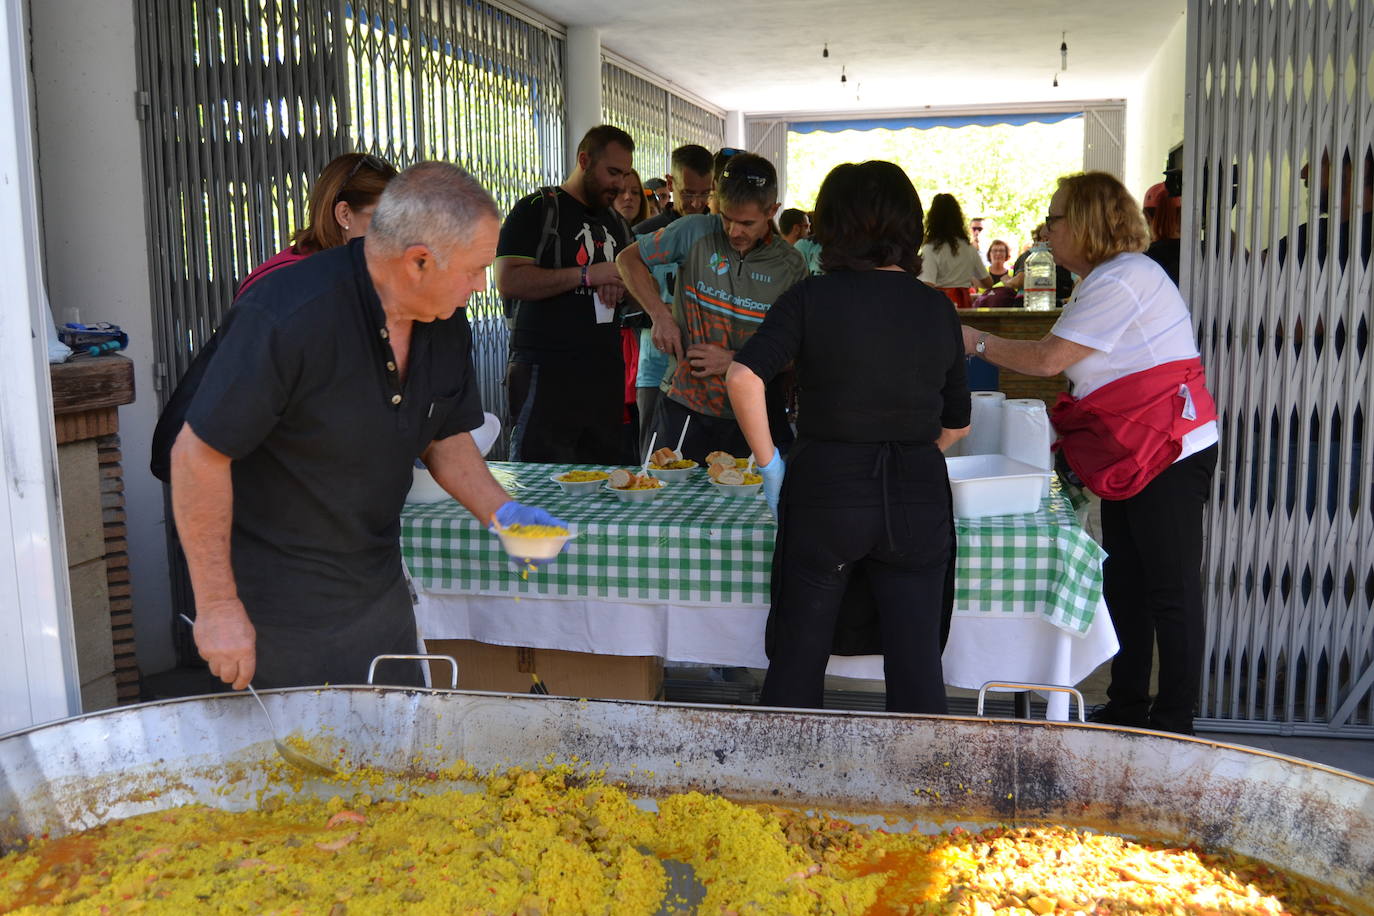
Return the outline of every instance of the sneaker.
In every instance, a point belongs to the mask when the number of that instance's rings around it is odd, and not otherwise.
[[[1109,703],[1097,707],[1088,714],[1087,721],[1091,723],[1138,728],[1149,728],[1150,724],[1145,713],[1133,715],[1125,715]]]

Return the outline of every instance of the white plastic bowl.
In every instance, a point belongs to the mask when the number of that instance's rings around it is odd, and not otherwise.
[[[688,479],[699,471],[701,465],[695,464],[689,468],[678,469],[649,467],[647,472],[651,475],[662,480],[678,482]]]
[[[497,529],[496,533],[508,555],[520,559],[534,560],[539,559],[552,559],[559,554],[568,540],[574,536],[572,532],[562,536],[532,537],[511,533],[505,529]]]
[[[433,476],[427,469],[418,467],[413,469],[413,479],[412,486],[405,497],[405,504],[426,504],[444,501],[452,498],[450,494],[439,485]]]
[[[1030,513],[1039,510],[1044,483],[1053,473],[999,454],[986,454],[946,458],[953,498],[953,509],[955,517],[976,518],[997,515]]]
[[[608,476],[597,479],[582,481],[569,481],[561,479],[559,474],[554,474],[549,478],[562,488],[564,492],[573,495],[583,495],[595,492],[607,483]]]
[[[622,502],[637,503],[646,503],[654,500],[669,486],[665,481],[659,480],[659,486],[653,489],[639,489],[627,490],[614,488],[609,485],[609,481],[605,481],[605,489],[615,494]]]
[[[713,479],[711,483],[718,493],[728,498],[747,498],[756,495],[763,486],[762,482],[750,484],[723,484]]]

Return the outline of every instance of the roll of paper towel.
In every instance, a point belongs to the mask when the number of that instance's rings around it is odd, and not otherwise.
[[[1001,422],[1001,452],[1011,458],[1039,468],[1052,469],[1053,463],[1051,451],[1052,430],[1044,402],[1038,399],[1011,399],[1003,402]],[[1049,495],[1049,478],[1045,482],[1042,497]]]
[[[1002,405],[1005,400],[1005,394],[1001,392],[985,391],[976,391],[971,393],[972,402],[970,434],[963,440],[962,455],[997,454],[1001,452],[1002,432]]]

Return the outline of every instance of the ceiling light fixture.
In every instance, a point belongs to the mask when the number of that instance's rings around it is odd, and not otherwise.
[[[1061,45],[1060,49],[1061,55],[1061,70],[1067,70],[1067,57],[1068,49],[1066,41],[1066,32],[1061,32]]]
[[[823,58],[829,58],[828,43],[827,41],[823,46],[823,50],[822,55]]]
[[[847,77],[845,73],[845,68],[842,64],[842,73],[840,79],[840,83],[843,84],[847,83]]]
[[[1052,84],[1053,87],[1056,88],[1059,86],[1058,77],[1058,72],[1054,76]]]

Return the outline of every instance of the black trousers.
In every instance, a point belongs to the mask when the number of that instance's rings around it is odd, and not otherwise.
[[[704,464],[705,456],[711,452],[721,450],[742,458],[749,454],[749,447],[736,421],[731,418],[712,417],[700,413],[664,395],[659,402],[646,440],[656,432],[655,448],[674,447],[689,417],[690,421],[682,447],[682,453],[685,458]]]
[[[707,454],[721,449],[739,458],[748,456],[751,450],[737,422],[732,418],[710,417],[692,409],[664,395],[660,398],[652,421],[640,435],[644,443],[640,452],[646,449],[652,433],[658,432],[655,448],[672,447],[676,444],[687,418],[691,417],[682,449],[684,458],[703,463]],[[781,401],[767,400],[770,431],[775,447],[785,456],[794,438],[783,411]]]
[[[823,706],[824,677],[847,584],[855,562],[863,559],[878,611],[884,652],[887,710],[900,712],[945,713],[947,709],[941,659],[941,627],[950,539],[949,505],[946,501],[888,506],[886,520],[883,507],[842,508],[787,505],[784,514],[785,533],[774,556],[775,572],[781,584],[775,595],[770,623],[770,663],[760,701],[763,705],[814,708]]]
[[[1109,555],[1104,564],[1104,595],[1121,648],[1113,661],[1108,693],[1113,721],[1184,733],[1191,733],[1203,662],[1205,623],[1201,574],[1203,511],[1211,490],[1218,450],[1215,445],[1171,465],[1132,498],[1101,501],[1103,547]],[[1149,689],[1154,649],[1157,643],[1160,661],[1158,694],[1151,705]]]
[[[256,688],[274,688],[336,684],[366,684],[369,665],[378,654],[414,654],[417,650],[417,628],[409,587],[400,575],[375,603],[342,611],[333,619],[303,619],[288,615],[259,613],[250,595],[246,597],[250,617],[257,632],[257,666],[253,681]],[[378,664],[374,683],[396,686],[424,686],[423,673],[417,661],[389,660]]]
[[[510,459],[516,461],[617,465],[623,456],[624,365],[617,351],[606,358],[572,362],[532,362],[511,360],[507,366],[506,385],[511,422]]]

